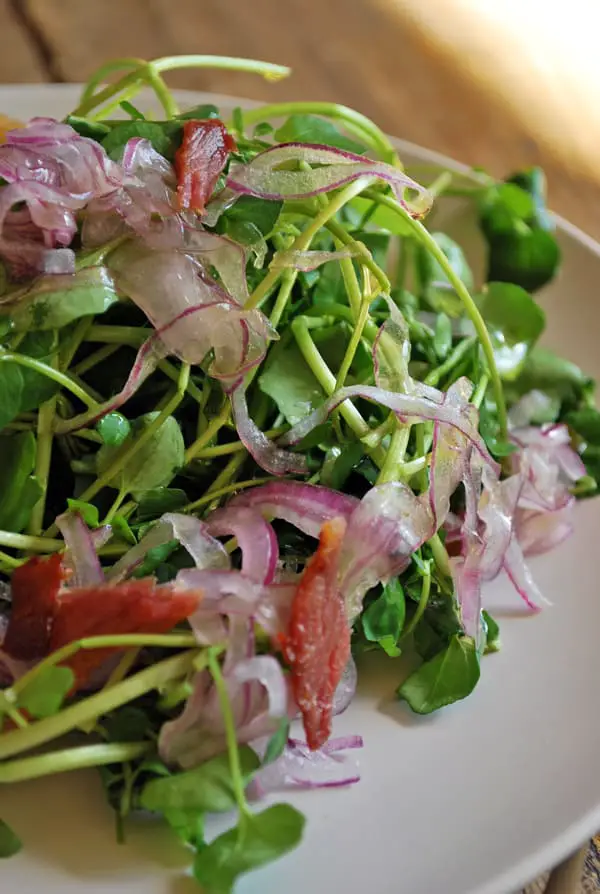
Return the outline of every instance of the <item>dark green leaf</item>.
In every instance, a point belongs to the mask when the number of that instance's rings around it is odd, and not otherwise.
[[[365,454],[365,449],[364,445],[357,441],[342,446],[332,448],[331,452],[335,451],[335,457],[331,463],[327,465],[323,464],[322,483],[326,486],[336,490],[342,490],[348,478],[354,469],[359,465]]]
[[[361,617],[363,629],[366,639],[372,642],[377,642],[390,657],[397,657],[400,653],[397,643],[404,625],[406,610],[404,591],[398,578],[394,578],[384,586],[382,594],[366,608]]]
[[[111,447],[118,447],[124,442],[130,433],[131,429],[129,421],[121,414],[117,412],[111,412],[98,421],[96,429],[102,438],[103,443]]]
[[[547,231],[539,229],[531,229],[524,232],[507,234],[496,238],[489,244],[488,270],[487,279],[492,280],[514,283],[530,291],[535,291],[547,283],[556,275],[561,259],[560,249],[553,235]]]
[[[288,717],[283,717],[280,722],[277,730],[272,736],[268,742],[263,760],[263,765],[272,763],[280,757],[284,750],[288,740],[290,727],[290,723]]]
[[[254,131],[254,137],[260,137],[272,134],[274,131],[273,125],[268,122],[261,122],[255,126]]]
[[[146,120],[144,114],[135,106],[131,102],[124,100],[119,103],[120,108],[134,120]]]
[[[41,277],[25,291],[11,310],[11,318],[16,331],[50,330],[59,329],[84,316],[101,314],[118,301],[115,284],[105,267],[93,266],[78,271],[69,280],[68,285],[56,286],[56,277],[52,276]]]
[[[565,421],[584,441],[595,446],[600,446],[600,412],[594,408],[586,408],[580,410],[572,411],[566,416]]]
[[[398,696],[407,701],[414,712],[421,714],[427,714],[464,698],[472,692],[478,682],[480,674],[479,659],[474,641],[470,638],[454,634],[446,649],[424,663],[420,668],[410,675],[398,689]]]
[[[330,120],[309,114],[294,114],[275,132],[274,136],[277,142],[298,142],[323,144],[357,154],[364,154],[366,150],[364,146],[343,134]]]
[[[136,538],[127,520],[123,515],[117,514],[111,520],[112,531],[113,535],[120,538],[130,544],[134,546],[137,542]]]
[[[73,673],[69,667],[51,666],[42,671],[29,683],[24,687],[19,696],[19,706],[25,709],[35,718],[42,718],[49,717],[58,712],[62,706],[65,697],[72,688],[75,680]]]
[[[263,393],[271,397],[287,421],[292,425],[298,422],[314,409],[322,405],[326,396],[295,343],[287,344],[280,343],[271,350],[264,370],[259,377],[259,386]]]
[[[68,498],[67,502],[68,508],[73,512],[78,512],[81,516],[88,527],[93,529],[98,527],[100,523],[98,508],[92,504],[75,499]]]
[[[132,572],[132,576],[136,578],[140,578],[148,576],[154,573],[169,557],[174,552],[179,548],[179,541],[172,540],[159,546],[149,549],[146,555],[143,563]]]
[[[415,264],[419,279],[421,294],[435,312],[444,312],[453,318],[462,314],[463,310],[462,302],[455,293],[444,271],[425,246],[420,244],[416,247],[415,256]],[[431,234],[447,258],[453,271],[463,282],[470,291],[473,286],[473,276],[462,249],[459,245],[446,234],[441,232],[435,232]]]
[[[534,167],[518,173],[509,178],[508,183],[515,184],[530,195],[532,199],[534,207],[533,213],[529,222],[537,226],[542,229],[552,230],[555,228],[555,224],[547,209],[546,202],[546,179],[543,170],[538,167]]]
[[[149,520],[156,518],[166,512],[174,512],[183,508],[189,501],[187,494],[183,490],[175,488],[159,487],[142,492],[138,496],[138,506],[136,514],[136,519],[140,521]]]
[[[161,155],[169,160],[173,160],[175,152],[179,145],[181,137],[182,127],[181,123],[177,121],[159,122],[132,120],[115,125],[102,141],[102,146],[110,157],[115,160],[119,160],[126,144],[132,138],[139,137],[149,140],[155,150]]]
[[[59,390],[59,386],[45,375],[24,367],[19,368],[22,379],[22,389],[20,397],[20,412],[36,409],[43,403],[51,398]],[[20,344],[18,349],[19,353],[28,355],[49,364],[58,346],[56,333],[49,331],[35,331],[27,334]],[[4,363],[0,367],[0,376],[3,371]]]
[[[64,121],[73,128],[80,135],[94,140],[101,143],[104,138],[110,131],[111,127],[102,122],[91,121],[85,118],[81,118],[70,115]]]
[[[181,120],[201,120],[217,118],[219,117],[219,110],[214,104],[200,104],[183,112],[177,117]]]
[[[535,214],[535,207],[533,199],[527,192],[515,183],[501,183],[493,186],[485,192],[480,203],[480,222],[482,229],[489,241],[499,236],[514,233],[519,227],[519,223],[523,222],[527,223],[532,220]]]
[[[170,415],[116,476],[108,482],[108,486],[131,493],[135,495],[154,488],[168,485],[179,469],[184,465],[185,445],[179,424],[174,417]],[[123,451],[127,451],[131,443],[145,431],[155,420],[159,414],[154,411],[132,422],[131,435],[118,447],[102,446],[97,454],[97,467],[100,475],[105,474]]]
[[[15,855],[21,851],[23,846],[22,842],[10,826],[4,821],[0,819],[0,859],[6,859]]]
[[[545,313],[527,292],[519,286],[503,282],[490,282],[479,302],[481,313],[488,326],[493,343],[496,362],[500,373],[504,378],[514,379],[521,370],[528,352],[535,343],[545,328]]]
[[[485,609],[482,613],[486,631],[486,643],[485,652],[490,653],[499,651],[500,647],[500,631],[498,623],[495,620]]]
[[[555,395],[564,400],[569,399],[573,400],[580,397],[589,383],[589,379],[584,374],[574,363],[558,356],[548,349],[536,345],[530,352],[518,378],[514,384],[520,395],[536,389]]]
[[[11,531],[20,532],[26,527],[32,510],[44,491],[33,474],[36,461],[36,441],[32,432],[24,432],[0,437],[0,528]]]
[[[106,731],[108,740],[114,742],[133,742],[143,740],[151,729],[151,721],[148,715],[141,709],[130,705],[126,705],[106,716],[102,725]]]
[[[263,236],[268,236],[272,231],[277,221],[283,202],[272,201],[250,196],[241,196],[236,203],[221,216],[218,227],[227,231],[227,224],[232,223],[249,222],[258,229]]]
[[[0,432],[9,423],[14,420],[21,410],[22,397],[24,386],[21,368],[16,364],[8,362],[0,362]]]
[[[257,814],[243,817],[239,825],[220,836],[199,852],[194,863],[194,876],[203,887],[205,894],[230,894],[238,877],[247,872],[265,865],[279,858],[297,846],[301,840],[305,821],[304,817],[289,804],[276,804]]]
[[[224,753],[209,760],[194,769],[165,777],[154,779],[147,783],[141,794],[141,806],[153,812],[181,811],[187,814],[210,812],[218,813],[227,811],[235,807],[236,800],[232,782],[228,755]],[[241,767],[244,780],[249,781],[260,765],[257,755],[249,746],[240,746],[239,751]]]

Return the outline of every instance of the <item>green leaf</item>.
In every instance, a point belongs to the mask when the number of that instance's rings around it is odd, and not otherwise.
[[[184,465],[185,449],[184,440],[177,420],[172,415],[164,421],[160,427],[132,457],[120,472],[106,484],[111,487],[135,495],[154,488],[168,485],[179,469]],[[127,451],[131,443],[145,431],[160,414],[152,412],[134,421],[131,426],[131,433],[119,447],[103,445],[97,453],[97,465],[99,476],[109,472],[111,466],[123,452]]]
[[[120,538],[131,545],[135,545],[137,542],[136,538],[127,520],[123,515],[117,514],[111,520],[111,524],[113,535]]]
[[[102,146],[110,157],[115,160],[119,160],[126,144],[132,138],[139,137],[149,140],[155,150],[165,158],[172,161],[181,139],[182,127],[181,123],[177,120],[162,122],[156,122],[132,120],[115,125],[110,132],[102,139]]]
[[[146,120],[145,115],[135,106],[127,100],[124,100],[119,103],[119,107],[134,120]]]
[[[282,126],[275,131],[274,137],[277,142],[298,142],[323,144],[357,154],[364,154],[366,150],[365,146],[346,136],[330,121],[315,115],[305,114],[292,114]]]
[[[376,205],[376,210],[368,217],[368,225],[377,230],[384,230],[391,234],[413,239],[413,231],[401,215],[386,206],[361,197],[357,197],[348,204],[348,208],[357,214],[359,219],[363,217]]]
[[[153,574],[180,546],[179,541],[172,540],[157,546],[149,549],[142,564],[133,570],[132,576],[136,578],[142,578]]]
[[[65,118],[65,123],[69,125],[81,136],[92,139],[100,143],[110,131],[111,127],[102,122],[91,121],[86,118],[82,118],[70,115]]]
[[[102,723],[103,727],[107,734],[108,740],[114,742],[133,742],[143,740],[151,730],[151,720],[144,710],[131,705],[127,705],[113,712],[105,717]]]
[[[499,236],[514,233],[518,228],[519,222],[528,222],[532,220],[535,214],[535,206],[532,196],[520,186],[514,182],[495,184],[484,193],[479,209],[481,227],[488,240],[492,240]]]
[[[163,814],[168,811],[178,811],[186,814],[210,812],[215,813],[225,812],[234,808],[237,802],[232,782],[228,754],[223,753],[207,761],[194,769],[165,777],[153,779],[145,785],[140,797],[141,806],[147,810]],[[260,762],[255,752],[248,746],[240,746],[239,753],[243,778],[247,783],[260,766]]]
[[[20,366],[19,371],[22,381],[22,385],[19,402],[20,403],[19,412],[36,409],[43,403],[50,399],[61,388],[58,384],[44,375],[33,370]],[[50,363],[58,345],[56,333],[52,331],[34,331],[27,334],[19,345],[18,352],[39,359],[46,363]],[[16,366],[16,364],[2,363],[0,367],[0,376],[4,371],[4,367]]]
[[[480,677],[479,659],[474,641],[470,638],[454,634],[445,649],[426,662],[406,679],[397,692],[399,698],[406,700],[414,712],[421,714],[427,714],[467,697],[474,689]]]
[[[529,222],[542,229],[555,230],[555,223],[547,209],[546,200],[546,179],[543,170],[538,167],[533,167],[513,175],[508,179],[507,183],[516,185],[526,192],[532,199],[534,208]]]
[[[70,511],[79,513],[88,527],[94,529],[98,527],[100,523],[98,508],[90,503],[75,499],[67,498],[67,504]]]
[[[496,238],[489,244],[488,268],[487,279],[492,280],[514,283],[530,291],[536,291],[554,278],[560,264],[561,256],[559,247],[553,235],[546,230],[530,229],[523,232],[507,234]]]
[[[204,103],[193,107],[183,112],[176,117],[180,120],[201,120],[219,118],[220,114],[218,108],[213,104],[208,104]]]
[[[70,668],[59,666],[51,666],[42,671],[29,683],[24,687],[19,696],[19,706],[29,712],[33,717],[41,719],[54,715],[61,709],[64,699],[73,686],[75,680],[74,675]]]
[[[22,841],[8,824],[4,821],[0,819],[0,859],[6,859],[15,855],[21,851],[23,846]]]
[[[153,519],[161,515],[166,512],[175,512],[183,508],[189,501],[187,494],[183,490],[175,488],[159,487],[138,494],[138,505],[136,515],[136,519],[140,521]]]
[[[0,362],[0,432],[9,423],[14,420],[21,410],[22,396],[24,388],[23,377],[21,369],[17,364],[6,362]]]
[[[455,293],[442,267],[425,246],[420,244],[416,246],[415,257],[415,266],[419,279],[422,297],[426,300],[433,310],[437,312],[444,312],[452,317],[459,317],[463,312],[462,302]],[[473,286],[473,276],[462,249],[459,245],[446,234],[441,232],[433,232],[432,236],[447,258],[453,271],[463,282],[470,291]]]
[[[290,728],[290,720],[286,717],[282,717],[277,730],[272,736],[268,742],[263,760],[263,766],[272,763],[280,757],[284,750],[288,740]]]
[[[261,234],[266,237],[271,233],[277,222],[283,202],[271,201],[251,196],[241,196],[233,206],[221,215],[217,229],[221,232],[229,232],[228,227],[232,224],[238,224],[244,222],[248,222],[258,229]]]
[[[130,433],[131,427],[128,419],[118,412],[110,412],[97,422],[96,429],[102,438],[104,444],[113,447],[120,446],[126,439]]]
[[[21,532],[26,526],[33,508],[43,493],[43,489],[33,474],[36,461],[36,441],[32,431],[6,436],[0,436],[0,529],[16,532]]]
[[[565,421],[584,441],[595,446],[600,446],[600,412],[596,409],[591,407],[573,411],[567,414]]]
[[[324,485],[336,490],[342,490],[352,471],[358,467],[365,455],[365,447],[357,440],[339,447],[332,447],[330,453],[334,459],[327,464],[327,460],[323,463],[321,480]]]
[[[506,378],[515,378],[519,374],[528,352],[538,339],[545,327],[545,313],[527,292],[519,286],[503,282],[489,282],[479,302],[480,309],[492,338],[497,366],[501,375]]]
[[[106,268],[99,266],[92,266],[80,270],[70,277],[67,286],[62,278],[58,278],[63,287],[57,287],[57,278],[53,276],[42,277],[25,291],[11,310],[11,318],[16,331],[52,330],[59,329],[84,316],[101,314],[118,301],[116,289],[112,278]]]
[[[397,645],[405,620],[406,608],[404,590],[398,578],[394,578],[384,586],[382,594],[366,608],[361,617],[362,625],[366,639],[372,642],[377,642],[390,657],[398,657],[401,652]]]
[[[444,313],[437,314],[433,343],[434,349],[439,359],[444,360],[450,351],[452,344],[452,325],[449,317]]]
[[[498,624],[492,616],[485,610],[483,610],[482,614],[486,632],[486,640],[485,653],[491,653],[499,651],[500,647],[500,629]]]
[[[520,395],[535,389],[557,396],[563,400],[575,400],[580,398],[590,381],[580,368],[570,361],[558,356],[547,348],[536,346],[530,351],[519,376],[514,385]]]
[[[259,377],[259,386],[262,392],[272,398],[279,410],[290,424],[295,424],[324,402],[326,396],[295,343],[278,343],[270,352],[264,371]]]
[[[203,887],[206,894],[230,894],[238,877],[247,872],[265,865],[283,856],[298,845],[302,837],[305,822],[305,818],[289,804],[276,804],[257,814],[242,817],[238,826],[221,835],[198,853],[194,863],[194,876]]]

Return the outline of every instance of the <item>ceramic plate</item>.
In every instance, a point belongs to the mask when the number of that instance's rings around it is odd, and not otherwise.
[[[600,827],[600,710],[600,609],[598,564],[599,498],[578,506],[575,536],[555,552],[531,563],[539,584],[553,605],[537,616],[526,616],[506,582],[497,581],[487,593],[487,604],[501,623],[503,649],[483,660],[482,679],[473,696],[430,717],[418,717],[393,699],[398,673],[393,662],[378,661],[359,668],[360,690],[350,710],[336,721],[335,734],[360,733],[364,738],[361,783],[347,790],[307,792],[288,798],[307,815],[306,837],[298,851],[264,871],[247,876],[236,890],[243,894],[297,894],[329,892],[391,894],[508,894],[567,855]],[[126,847],[115,844],[113,820],[95,773],[85,773],[7,787],[2,793],[0,813],[26,841],[22,854],[2,864],[1,891],[59,894],[200,894],[195,882],[185,876],[186,854],[155,824],[134,825]],[[559,235],[564,257],[562,276],[540,299],[549,317],[545,342],[578,363],[593,376],[600,377],[599,326],[600,248],[570,225],[560,222]],[[42,114],[59,117],[75,106],[78,90],[69,86],[0,87],[0,110],[16,118]],[[445,227],[460,231],[472,258],[482,258],[476,232],[457,205],[442,209]],[[425,150],[399,142],[402,157],[409,167],[425,161],[457,167]],[[189,94],[190,106],[206,98]]]

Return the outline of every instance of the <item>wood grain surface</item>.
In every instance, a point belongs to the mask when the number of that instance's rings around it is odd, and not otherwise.
[[[0,82],[48,80],[81,81],[104,60],[121,55],[146,57],[189,52],[202,52],[250,56],[291,65],[294,76],[278,84],[269,84],[249,75],[219,72],[174,73],[170,82],[177,86],[211,90],[259,99],[325,99],[350,104],[373,118],[389,132],[502,175],[518,167],[541,162],[548,174],[553,208],[594,235],[600,238],[599,183],[581,155],[570,151],[571,119],[562,121],[548,83],[533,63],[531,78],[527,80],[527,55],[520,43],[516,55],[508,42],[490,42],[489,31],[498,25],[482,16],[489,0],[265,0],[28,0],[0,0],[4,23],[0,35]],[[536,92],[529,80],[541,77],[536,116],[531,113]],[[517,58],[521,67],[508,67],[504,58]],[[540,114],[547,99],[547,114]],[[530,89],[518,89],[526,81]]]

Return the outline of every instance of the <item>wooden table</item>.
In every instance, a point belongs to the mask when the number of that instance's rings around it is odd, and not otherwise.
[[[520,166],[543,164],[549,176],[552,207],[600,239],[600,215],[595,212],[600,192],[593,168],[600,133],[593,133],[580,153],[581,134],[588,134],[596,97],[588,97],[588,106],[580,108],[581,129],[565,119],[566,100],[558,106],[561,86],[569,85],[569,102],[574,89],[561,69],[540,72],[533,64],[530,78],[522,44],[494,49],[492,25],[482,14],[503,5],[485,0],[262,0],[0,0],[0,82],[81,81],[102,62],[114,56],[152,57],[189,51],[251,56],[292,65],[293,77],[273,86],[251,76],[217,72],[191,72],[172,75],[172,84],[268,100],[303,98],[333,100],[352,105],[373,118],[389,132],[502,175]],[[535,6],[539,0],[505,0],[511,4]],[[519,61],[521,68],[507,70],[506,59]],[[525,30],[516,16],[514,38]],[[532,90],[532,77],[540,78],[538,91]],[[568,109],[578,113],[576,95]],[[540,125],[540,109],[548,111]]]
[[[274,85],[248,75],[204,71],[173,74],[174,86],[211,90],[262,100],[307,99],[336,101],[356,107],[389,132],[471,164],[481,165],[499,177],[519,167],[540,163],[547,170],[553,208],[600,239],[600,214],[594,212],[600,198],[600,179],[596,179],[594,165],[598,133],[588,127],[590,116],[581,108],[588,141],[575,140],[573,117],[562,119],[556,101],[566,84],[563,70],[524,69],[523,50],[512,46],[512,57],[496,51],[490,24],[478,14],[503,6],[486,0],[0,0],[0,82],[83,81],[99,64],[115,56],[151,57],[192,52],[248,56],[291,65],[294,77]],[[582,855],[553,875],[552,894],[574,893]],[[508,69],[504,63],[517,57],[522,69]],[[535,116],[528,114],[536,97],[536,75],[539,98]],[[538,0],[509,0],[532,5]]]

